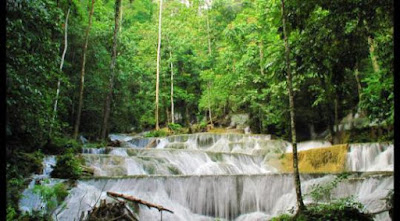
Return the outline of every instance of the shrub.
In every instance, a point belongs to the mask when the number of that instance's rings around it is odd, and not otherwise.
[[[322,200],[330,200],[331,198],[331,191],[335,188],[336,188],[339,183],[340,182],[348,178],[349,174],[347,173],[343,173],[341,174],[340,174],[332,181],[328,183],[321,185],[322,184],[317,184],[312,186],[313,189],[307,194],[304,196],[310,196],[314,202],[319,202]]]
[[[183,132],[183,127],[179,124],[174,123],[170,123],[169,125],[168,123],[168,127],[174,134],[179,133],[183,133],[184,131]]]
[[[162,130],[157,130],[151,131],[144,136],[146,137],[164,137],[168,135],[168,132],[166,130],[160,129]]]
[[[44,153],[48,154],[57,155],[66,153],[67,150],[73,150],[71,151],[75,153],[79,153],[82,151],[82,147],[76,140],[68,138],[62,137],[55,137],[53,138],[48,140],[48,142],[42,148]]]
[[[314,221],[337,220],[341,220],[348,221],[352,220],[367,221],[372,221],[373,219],[372,215],[363,212],[364,207],[361,203],[356,201],[353,196],[338,199],[334,200],[331,200],[331,191],[337,187],[338,183],[348,178],[348,173],[344,173],[339,175],[332,181],[326,184],[322,185],[319,184],[314,186],[312,191],[305,196],[310,196],[316,204],[307,205],[307,211],[301,211],[297,214],[293,216],[286,214],[281,215],[272,219],[274,221]],[[322,200],[326,200],[330,203],[317,203]]]
[[[16,216],[17,216],[17,212],[16,211],[11,205],[7,205],[6,213],[7,215],[6,214],[6,219],[7,221],[11,221],[15,220]]]
[[[35,185],[34,190],[33,188],[34,193],[35,193],[39,194],[46,204],[47,209],[51,211],[54,211],[58,205],[60,205],[65,198],[68,194],[67,186],[63,183],[58,183],[53,186],[46,185],[50,182],[47,180],[45,180],[41,183],[45,185],[41,185]]]
[[[363,206],[361,203],[355,201],[353,197],[346,197],[327,204],[319,204],[309,205],[306,211],[303,211],[298,214],[294,216],[287,214],[283,214],[277,217],[272,218],[272,221],[319,221],[332,220],[355,221],[353,220],[362,221],[371,221],[373,220],[371,215],[362,212]]]
[[[81,163],[80,159],[75,156],[72,152],[73,151],[66,151],[68,152],[64,154],[57,157],[57,162],[55,166],[53,171],[51,172],[51,176],[56,178],[77,179],[81,176],[82,172]]]

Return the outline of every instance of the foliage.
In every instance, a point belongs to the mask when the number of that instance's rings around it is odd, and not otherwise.
[[[7,204],[6,215],[6,220],[9,221],[15,220],[16,216],[17,216],[17,212],[16,211],[12,206],[8,205]]]
[[[186,132],[185,128],[184,128],[179,124],[173,123],[169,123],[168,126],[169,129],[173,131],[172,132],[173,134],[177,134]]]
[[[7,68],[7,123],[11,140],[22,140],[23,144],[33,146],[42,144],[46,139],[48,135],[53,99],[55,92],[56,82],[60,74],[58,68],[59,55],[58,51],[59,47],[59,41],[55,40],[60,38],[61,30],[60,20],[62,16],[62,12],[56,6],[54,1],[47,0],[35,1],[22,0],[20,1],[7,1],[7,22],[6,35],[8,40],[6,44]]]
[[[63,137],[55,137],[53,138],[48,140],[48,142],[44,145],[42,149],[44,153],[48,154],[59,155],[57,154],[62,154],[68,151],[71,151],[75,153],[81,153],[81,150],[82,146],[75,140],[69,138]]]
[[[33,192],[40,195],[42,200],[45,202],[46,206],[46,210],[42,211],[43,214],[51,215],[53,211],[57,208],[58,205],[60,205],[68,194],[67,186],[63,183],[58,183],[54,185],[49,185],[49,180],[43,180],[40,185],[35,185],[33,191]]]
[[[164,137],[168,135],[168,131],[164,129],[159,129],[161,130],[154,130],[149,132],[145,134],[145,137]]]
[[[45,213],[42,212],[44,211],[32,211],[32,213],[26,213],[22,214],[19,220],[26,221],[24,220],[35,221],[51,221],[53,220],[49,214]]]
[[[289,138],[289,115],[280,6],[280,1],[245,0],[239,3],[231,0],[216,0],[206,8],[203,1],[194,1],[187,5],[175,0],[164,2],[160,80],[160,125],[167,128],[170,121],[171,94],[171,72],[174,72],[174,102],[177,124],[187,127],[207,119],[211,109],[213,120],[218,124],[231,114],[248,113],[251,130],[256,133],[270,133],[285,139]],[[311,133],[303,128],[314,126],[316,134],[328,130],[334,138],[334,124],[349,113],[358,110],[365,113],[371,121],[388,128],[392,127],[394,117],[393,74],[393,7],[389,0],[371,1],[345,0],[338,2],[329,2],[318,0],[299,2],[288,0],[287,4],[289,44],[292,48],[290,57],[292,70],[297,128],[299,140],[310,139]],[[49,130],[58,78],[61,82],[59,109],[53,131],[57,138],[71,133],[76,113],[79,79],[82,60],[82,47],[85,41],[83,34],[88,22],[88,2],[75,0],[54,2],[49,0],[31,1],[10,1],[7,5],[7,118],[7,137],[18,143],[27,143],[34,150],[44,145],[49,138]],[[151,130],[155,126],[154,105],[157,34],[157,3],[149,0],[122,2],[122,17],[118,40],[115,82],[110,117],[110,132],[125,132]],[[80,132],[91,140],[95,140],[100,134],[100,129],[109,78],[114,16],[114,1],[98,0],[95,5],[92,29],[89,35],[83,107]],[[68,27],[68,48],[63,69],[59,71],[60,51],[63,47],[63,23],[68,7],[71,11]],[[372,64],[372,57],[377,60],[379,71],[375,71]],[[201,126],[191,132],[205,129]]]
[[[7,190],[6,194],[7,208],[7,220],[12,220],[19,215],[18,210],[18,205],[23,189],[27,187],[29,183],[26,177],[30,177],[32,173],[40,174],[43,169],[42,160],[44,156],[40,151],[36,151],[32,153],[26,153],[17,151],[7,160],[6,171],[6,186]]]
[[[314,202],[318,203],[318,202],[322,201],[326,201],[331,199],[331,191],[335,188],[336,188],[339,183],[344,180],[348,178],[349,174],[345,173],[341,173],[343,174],[338,175],[335,179],[328,183],[321,185],[322,184],[313,185],[312,187],[312,191],[311,191],[305,195],[308,196],[310,196]]]
[[[76,157],[76,155],[71,151],[67,151],[66,153],[57,157],[57,162],[52,172],[51,173],[51,177],[57,178],[72,179],[77,179],[81,176],[82,172],[81,163],[80,159]]]
[[[102,141],[100,142],[92,142],[85,144],[83,148],[102,148],[107,146],[107,142]]]
[[[285,214],[272,218],[272,221],[304,221],[335,220],[359,220],[372,221],[373,219],[372,215],[363,212],[364,207],[361,203],[357,201],[351,196],[331,201],[327,203],[320,203],[311,204],[307,206],[307,210],[302,212],[295,215]],[[319,186],[312,191],[313,192],[312,197],[319,201],[321,196],[327,196],[324,194],[330,194],[332,187],[336,187],[337,183],[346,178],[348,175],[339,175],[335,180],[330,183],[325,187]]]

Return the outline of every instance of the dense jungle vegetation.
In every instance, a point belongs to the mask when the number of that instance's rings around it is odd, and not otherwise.
[[[167,127],[178,132],[180,128],[195,128],[189,132],[206,130],[207,125],[227,128],[231,114],[249,114],[249,126],[253,133],[271,134],[290,141],[290,115],[285,46],[285,36],[290,47],[289,57],[298,136],[300,140],[310,139],[313,132],[329,138],[334,143],[353,141],[392,140],[394,119],[393,52],[393,2],[388,0],[343,0],[329,1],[315,0],[303,1],[285,0],[285,13],[281,12],[281,1],[271,0],[165,0],[160,14],[160,1],[142,0],[6,0],[6,31],[7,105],[6,122],[7,156],[12,157],[7,164],[7,185],[19,190],[24,185],[20,178],[40,169],[35,162],[42,152],[61,153],[79,151],[78,137],[82,135],[91,141],[103,141],[108,133],[126,133],[146,131]],[[348,114],[357,115],[367,122],[364,126],[347,131],[354,137],[339,132],[338,125]],[[18,196],[10,192],[7,198],[12,203],[9,209],[16,208]],[[57,150],[58,146],[73,147],[72,151]],[[287,20],[285,32],[282,22],[283,17]],[[153,131],[153,135],[163,134]]]

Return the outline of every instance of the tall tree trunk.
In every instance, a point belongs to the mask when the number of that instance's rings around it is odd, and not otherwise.
[[[65,21],[64,38],[64,47],[61,59],[60,67],[59,68],[61,73],[63,67],[65,56],[67,50],[67,46],[68,28],[68,21],[70,12],[70,8],[69,6],[67,13]],[[51,121],[49,133],[49,134],[51,138],[53,127],[57,113],[58,99],[59,97],[61,80],[59,77],[57,84],[57,88],[55,101],[53,111],[52,121]]]
[[[334,108],[334,122],[335,126],[336,134],[339,134],[339,112],[338,114],[339,106],[339,101],[338,96],[336,91],[335,91]]]
[[[298,212],[306,210],[302,197],[301,189],[301,185],[299,175],[298,165],[297,144],[296,140],[295,119],[295,111],[293,94],[292,79],[290,64],[290,49],[288,41],[286,26],[286,14],[285,9],[284,0],[281,0],[281,10],[282,18],[285,49],[286,66],[287,72],[287,80],[289,97],[290,113],[291,130],[292,138],[293,158],[294,178],[294,182],[296,191]]]
[[[378,73],[380,70],[379,64],[378,64],[377,60],[377,56],[375,54],[375,46],[374,39],[372,37],[368,36],[368,40],[370,56],[372,64],[374,71],[374,72]]]
[[[211,106],[210,102],[211,98],[211,86],[209,81],[207,85],[208,91],[208,110],[210,122],[211,125],[213,125],[212,115],[211,110]]]
[[[171,76],[171,96],[170,94],[171,102],[171,123],[175,123],[174,118],[174,101],[173,97],[174,91],[174,82],[173,84],[174,79],[173,79],[174,77],[173,68],[172,53],[170,49],[170,60]]]
[[[260,64],[259,62],[260,67],[260,71],[261,75],[264,75],[264,71],[263,62],[264,55],[263,48],[263,44],[262,39],[259,43],[259,50]]]
[[[109,81],[109,90],[106,97],[104,111],[103,126],[102,124],[101,138],[103,141],[107,137],[108,125],[110,113],[112,97],[114,83],[115,75],[115,68],[117,53],[117,48],[118,34],[119,28],[120,18],[121,0],[116,0],[115,5],[115,26],[113,36],[112,58],[111,60],[110,69],[111,73]]]
[[[366,32],[367,30],[368,35],[367,39],[369,47],[370,57],[373,68],[376,73],[380,71],[380,69],[379,65],[377,61],[377,56],[375,54],[375,43],[373,38],[370,32],[369,26],[366,20],[363,20],[365,26]]]
[[[354,75],[355,73],[355,78],[357,83],[357,87],[359,102],[361,102],[361,96],[362,88],[360,79],[359,75],[359,71],[358,67],[359,67],[358,61],[355,66]]]
[[[95,0],[92,0],[91,7],[89,15],[89,22],[86,30],[85,37],[85,43],[83,49],[83,53],[82,64],[80,82],[79,101],[77,113],[77,115],[74,128],[73,139],[77,139],[79,131],[80,122],[81,114],[83,103],[84,82],[85,69],[86,59],[86,55],[88,43],[89,32],[91,27],[92,21],[92,17],[94,10],[94,8]]]
[[[158,37],[158,41],[157,58],[157,62],[156,81],[156,92],[155,111],[155,118],[156,122],[155,129],[158,130],[159,130],[159,88],[159,81],[160,63],[160,59],[161,61],[160,54],[161,41],[162,15],[162,0],[160,0],[159,18]]]
[[[213,125],[212,117],[211,106],[211,100],[210,102],[211,97],[210,90],[211,90],[210,83],[211,85],[210,80],[207,84],[208,94],[208,110],[210,122],[211,125]],[[209,24],[208,11],[207,9],[206,19],[207,23],[207,27],[208,43],[208,49],[209,57],[211,57],[212,53],[211,44],[210,29]]]
[[[120,17],[119,21],[120,19],[119,26],[119,32],[122,32],[122,28],[123,16],[123,6],[121,1],[120,12]]]

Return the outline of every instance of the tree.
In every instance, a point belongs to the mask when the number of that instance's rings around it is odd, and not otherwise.
[[[94,10],[94,8],[95,0],[91,0],[91,8],[89,14],[89,21],[85,34],[85,41],[83,49],[83,53],[81,71],[80,80],[79,101],[76,119],[74,128],[73,139],[77,139],[79,131],[80,121],[83,103],[84,80],[85,75],[86,55],[88,44],[89,36],[89,32],[91,27],[92,21],[92,17]]]
[[[7,1],[6,34],[7,42],[5,42],[6,52],[6,65],[7,71],[6,82],[7,112],[6,117],[7,145],[7,149],[16,144],[20,143],[27,149],[40,147],[48,139],[49,133],[49,126],[52,120],[52,108],[54,100],[54,93],[58,78],[62,76],[58,68],[60,59],[59,50],[61,45],[57,39],[62,39],[62,32],[61,23],[62,13],[61,9],[57,7],[55,2],[50,0],[36,1],[30,1],[25,0],[17,2],[11,1]]]
[[[290,60],[290,49],[288,41],[287,33],[286,20],[285,4],[284,0],[281,0],[281,12],[282,18],[283,32],[285,47],[286,70],[288,87],[287,87],[289,95],[290,115],[291,130],[292,138],[293,159],[294,177],[294,183],[296,191],[297,202],[298,212],[302,212],[302,211],[306,210],[302,197],[301,188],[298,165],[297,144],[296,139],[295,114],[295,110],[293,94],[292,77],[291,73]]]
[[[60,67],[59,68],[61,73],[63,67],[65,56],[67,50],[68,38],[68,21],[70,12],[70,8],[69,6],[65,20],[64,33],[65,33],[64,38],[64,47],[61,59]],[[53,126],[57,113],[58,99],[60,91],[61,81],[61,79],[59,78],[57,83],[57,87],[56,96],[54,103],[53,114],[52,120],[50,126],[49,134],[51,137],[52,133],[52,130]]]
[[[161,50],[160,52],[161,46],[161,41],[162,21],[162,0],[160,0],[159,13],[159,19],[158,34],[158,38],[157,57],[157,61],[156,80],[156,91],[155,110],[155,118],[156,124],[155,129],[158,130],[159,130],[159,80],[160,70]]]
[[[103,126],[102,124],[101,139],[103,140],[106,138],[108,129],[108,124],[110,113],[112,96],[113,92],[115,74],[115,70],[117,53],[117,47],[118,37],[120,18],[121,4],[121,0],[116,0],[115,5],[115,24],[113,36],[112,58],[111,60],[110,71],[111,71],[109,83],[109,91],[107,94],[105,102],[104,111]]]

